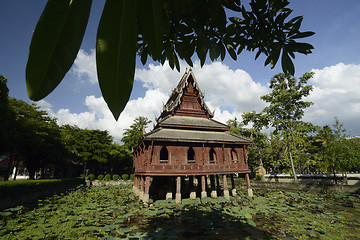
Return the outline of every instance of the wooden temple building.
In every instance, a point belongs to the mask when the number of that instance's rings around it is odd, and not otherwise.
[[[133,153],[135,171],[134,192],[142,201],[148,202],[152,189],[156,192],[160,192],[167,200],[175,195],[175,200],[178,205],[181,201],[181,194],[186,187],[189,198],[207,197],[209,192],[211,197],[216,198],[220,192],[219,175],[223,185],[223,196],[228,199],[230,195],[227,180],[227,176],[231,177],[232,196],[236,195],[233,174],[238,173],[244,173],[248,189],[248,194],[252,197],[252,191],[250,187],[247,148],[251,141],[240,136],[228,132],[229,128],[226,124],[221,123],[212,119],[213,115],[205,103],[203,95],[191,69],[183,75],[177,86],[172,92],[159,117],[156,121],[157,123],[153,130],[145,135],[142,141],[137,147]]]

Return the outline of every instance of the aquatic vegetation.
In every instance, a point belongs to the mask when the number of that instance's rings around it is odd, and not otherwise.
[[[258,190],[253,200],[245,196],[245,191],[236,197],[232,197],[230,201],[222,197],[216,199],[206,198],[193,200],[184,198],[180,206],[176,206],[174,200],[158,200],[145,206],[134,197],[130,185],[106,186],[97,187],[83,186],[65,194],[57,195],[39,202],[34,208],[17,207],[0,212],[0,239],[187,239],[240,239],[246,237],[272,239],[286,239],[290,238],[307,239],[357,239],[360,235],[360,197],[356,195],[351,195],[336,193],[326,195],[302,192],[283,192],[272,190]]]

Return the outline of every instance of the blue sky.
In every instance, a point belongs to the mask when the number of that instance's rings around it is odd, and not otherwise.
[[[360,116],[360,17],[360,1],[356,0],[339,1],[335,0],[300,0],[302,1],[291,1],[290,7],[295,10],[291,16],[304,15],[302,30],[312,30],[317,34],[304,40],[315,46],[313,53],[307,56],[297,55],[294,61],[296,68],[296,76],[311,71],[315,71],[315,77],[309,82],[315,87],[309,98],[315,104],[305,112],[304,120],[320,125],[333,124],[336,115],[351,135],[360,135],[360,126],[357,121]],[[166,63],[163,67],[157,63],[151,62],[144,66],[137,60],[136,78],[130,101],[122,114],[118,122],[114,121],[103,100],[97,83],[94,54],[96,32],[102,9],[105,0],[94,0],[87,30],[79,53],[75,63],[63,81],[48,97],[37,103],[57,118],[59,124],[72,124],[87,128],[97,128],[109,131],[116,139],[120,139],[124,128],[128,127],[134,118],[140,115],[146,116],[152,121],[159,115],[162,105],[166,101],[172,87],[175,87],[187,67],[185,63],[181,64],[182,68],[180,73],[171,70]],[[267,84],[272,76],[282,71],[279,64],[274,70],[264,66],[264,57],[254,61],[254,53],[244,52],[235,63],[229,56],[222,62],[212,63],[208,60],[202,69],[197,62],[193,70],[201,89],[205,92],[206,101],[210,108],[215,110],[215,119],[225,122],[230,118],[241,118],[241,112],[254,110],[259,111],[265,106],[258,98],[268,92]],[[25,80],[25,69],[31,37],[37,21],[46,3],[44,0],[30,1],[26,0],[0,1],[0,73],[7,78],[11,96],[31,102],[27,96]]]

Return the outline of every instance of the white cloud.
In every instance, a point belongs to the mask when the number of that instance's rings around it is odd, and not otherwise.
[[[85,104],[88,109],[88,111],[80,113],[71,113],[69,109],[59,109],[54,115],[58,120],[58,124],[62,125],[65,124],[77,125],[81,128],[108,130],[118,143],[122,137],[124,129],[128,128],[132,124],[134,119],[139,116],[145,116],[154,122],[154,118],[160,114],[160,105],[167,100],[167,96],[160,92],[160,91],[156,89],[154,90],[148,90],[144,97],[129,101],[124,110],[121,114],[118,121],[115,120],[107,105],[102,97],[97,98],[94,96],[87,96],[85,100]],[[147,128],[148,131],[152,126],[152,125]]]
[[[81,128],[87,128],[91,129],[95,127],[94,124],[96,118],[95,117],[95,113],[91,112],[73,113],[71,113],[69,109],[60,109],[54,114],[57,119],[58,124],[61,125],[68,124],[77,126]]]
[[[231,118],[237,117],[240,121],[241,112],[256,110],[260,112],[265,105],[258,97],[267,93],[267,87],[253,81],[249,74],[242,70],[238,69],[234,71],[227,66],[219,62],[214,62],[201,68],[199,62],[194,63],[193,71],[196,79],[199,84],[201,90],[205,93],[205,97],[207,104],[211,111],[215,110],[215,119],[224,122]],[[184,72],[186,64],[181,61],[181,73],[171,69],[166,62],[164,66],[150,64],[148,69],[136,69],[135,79],[144,83],[143,87],[150,89],[157,89],[168,96],[172,88],[176,87]],[[223,109],[225,107],[228,109]]]
[[[154,121],[155,117],[159,116],[162,110],[162,106],[167,100],[172,88],[176,87],[185,70],[186,64],[181,61],[181,73],[171,69],[167,62],[163,66],[151,64],[145,69],[136,69],[135,76],[135,80],[143,83],[143,87],[147,89],[144,97],[140,97],[129,101],[117,122],[114,119],[102,97],[87,96],[85,100],[85,105],[88,110],[81,113],[73,113],[68,109],[61,109],[52,114],[58,119],[58,124],[69,124],[76,125],[82,128],[108,130],[117,140],[121,139],[124,129],[129,127],[137,116],[145,116]],[[255,83],[247,73],[242,70],[238,70],[234,71],[225,65],[219,62],[215,62],[202,68],[198,62],[195,62],[193,71],[202,91],[205,92],[205,98],[208,105],[211,110],[215,110],[215,119],[225,123],[228,119],[237,117],[240,121],[242,111],[261,110],[264,105],[259,99],[259,96],[266,93],[267,88],[258,83]],[[91,83],[96,77],[96,71],[94,71],[94,50],[89,54],[81,50],[78,55],[73,71],[81,79],[85,73]]]
[[[34,103],[39,106],[41,110],[46,111],[51,115],[49,116],[53,116],[52,107],[52,105],[48,102],[47,101],[42,99],[43,100],[40,100]]]
[[[229,69],[229,67],[219,62],[214,62],[208,65],[204,65],[201,69],[199,62],[196,62],[193,71],[202,91],[205,92],[205,98],[207,102],[216,108],[224,107],[226,106],[232,108],[234,112],[240,113],[254,110],[261,111],[265,105],[265,103],[259,99],[260,96],[266,94],[268,91],[267,87],[255,82],[248,73],[240,69],[234,70]]]
[[[326,125],[332,125],[334,122],[334,117],[337,116],[347,130],[352,131],[352,134],[356,135],[360,135],[360,131],[358,121],[360,114],[360,65],[337,63],[339,64],[321,69],[315,69],[311,70],[316,73],[313,78],[308,82],[313,85],[314,89],[308,98],[311,101],[315,104],[308,109],[307,108],[304,118],[305,120],[321,126]]]
[[[129,127],[137,116],[145,116],[152,120],[159,115],[162,110],[162,104],[166,102],[171,91],[177,85],[185,70],[186,64],[181,61],[181,73],[171,69],[167,63],[160,65],[149,64],[148,68],[136,69],[135,74],[135,81],[140,81],[145,89],[145,96],[130,100],[116,123],[114,119],[102,97],[86,96],[85,103],[88,110],[81,113],[73,113],[68,109],[60,109],[56,113],[52,113],[51,106],[46,102],[41,102],[43,108],[55,116],[60,124],[73,124],[83,128],[107,130],[119,141],[122,136],[124,129]],[[316,104],[306,110],[304,120],[319,125],[332,124],[334,117],[338,116],[348,130],[353,129],[353,134],[360,135],[357,122],[360,115],[360,72],[360,65],[347,65],[340,63],[334,66],[313,70],[316,76],[308,82],[314,86],[314,90],[308,98]],[[214,62],[201,68],[199,63],[195,62],[193,71],[201,89],[205,94],[205,99],[211,111],[215,110],[215,119],[224,123],[229,119],[238,118],[240,122],[242,113],[253,110],[261,111],[266,104],[258,98],[269,91],[268,87],[254,81],[249,74],[240,69],[234,70],[219,62]],[[78,55],[73,71],[82,80],[85,74],[88,82],[97,82],[94,51],[89,54],[81,50]]]
[[[95,51],[93,48],[90,53],[90,54],[81,49],[80,49],[76,58],[74,62],[74,64],[72,68],[72,73],[75,74],[80,81],[88,82],[92,84],[94,84],[98,82],[97,77],[96,64],[95,55]]]
[[[135,80],[143,82],[143,87],[149,89],[158,89],[162,92],[166,94],[170,94],[172,88],[175,88],[183,74],[186,66],[182,61],[180,62],[181,72],[175,71],[177,70],[172,70],[169,65],[167,60],[164,65],[160,65],[149,64],[148,69],[141,69],[137,68],[135,72]]]

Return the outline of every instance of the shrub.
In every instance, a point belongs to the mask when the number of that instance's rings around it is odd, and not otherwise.
[[[81,178],[85,178],[85,174],[81,174],[80,176]]]
[[[90,181],[94,181],[95,179],[95,175],[93,174],[89,174],[89,179]]]
[[[262,175],[258,175],[257,173],[256,177],[256,181],[261,181],[262,179]]]
[[[101,181],[102,179],[103,181],[104,175],[100,174],[101,175],[98,175],[97,179]]]
[[[119,175],[118,174],[114,174],[112,177],[113,180],[116,181],[119,179]]]
[[[134,181],[135,177],[135,174],[131,174],[130,177],[131,181]]]
[[[104,178],[105,181],[109,181],[111,179],[111,175],[110,174],[106,174]]]
[[[3,209],[33,202],[40,198],[43,198],[64,192],[69,189],[73,188],[82,184],[85,184],[84,178],[77,177],[79,178],[48,179],[36,180],[27,180],[5,181],[0,181],[0,209]]]
[[[126,181],[127,180],[129,179],[129,175],[127,174],[122,174],[122,179]]]

